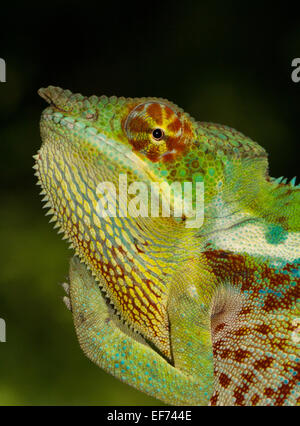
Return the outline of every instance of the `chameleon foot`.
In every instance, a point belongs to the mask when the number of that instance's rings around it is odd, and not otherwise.
[[[75,256],[71,261],[70,268],[70,294],[74,324],[80,345],[87,357],[99,366],[122,381],[152,396],[172,405],[208,405],[211,389],[203,383],[203,378],[189,375],[171,365],[162,356],[149,346],[142,337],[128,328],[119,320],[101,292],[98,284],[86,268]]]

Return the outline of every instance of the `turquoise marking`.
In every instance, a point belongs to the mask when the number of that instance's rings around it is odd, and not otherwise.
[[[278,244],[282,243],[286,240],[288,236],[288,232],[284,230],[281,226],[277,225],[269,225],[267,230],[265,234],[266,241],[270,244]]]

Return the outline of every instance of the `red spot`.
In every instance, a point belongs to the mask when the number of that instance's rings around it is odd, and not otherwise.
[[[288,289],[285,294],[283,298],[278,298],[276,295],[270,294],[266,297],[265,302],[265,310],[268,312],[280,309],[289,309],[293,304],[294,306],[295,301],[299,296],[299,285]],[[280,288],[285,281],[289,282],[290,278],[285,275],[281,274],[276,275],[272,270],[272,274],[270,273],[271,278],[270,279],[270,288]],[[300,285],[300,279],[294,281],[297,281]]]
[[[166,119],[168,120],[174,115],[174,111],[170,108],[167,106],[165,106],[164,109],[165,109]]]
[[[231,354],[232,354],[232,351],[228,349],[223,349],[225,350],[220,351],[219,356],[223,359],[229,359]]]
[[[211,398],[210,402],[211,406],[216,406],[218,399],[219,394],[217,390]]]
[[[214,333],[218,333],[218,332],[223,330],[226,324],[224,323],[220,323],[222,324],[219,324],[215,327],[214,332]]]
[[[226,374],[222,373],[221,373],[219,377],[219,383],[225,388],[226,388],[230,385],[231,381],[231,380]]]
[[[161,125],[163,121],[162,109],[160,104],[158,103],[153,103],[149,105],[147,109],[147,113],[155,120],[158,125]]]
[[[248,372],[246,373],[242,373],[242,378],[244,379],[250,384],[252,383],[255,376],[256,375],[252,372]]]
[[[176,133],[181,129],[182,125],[179,119],[177,117],[170,123],[169,123],[167,127],[169,131]]]
[[[139,117],[133,117],[129,122],[128,127],[130,132],[135,133],[143,132],[144,133],[149,133],[150,131],[149,125],[146,120],[143,119]]]
[[[265,395],[270,398],[271,397],[274,395],[275,391],[271,388],[269,387],[270,388],[266,388],[264,391],[264,395]]]
[[[251,399],[251,402],[253,406],[256,406],[258,403],[260,399],[258,395],[256,394],[254,394]]]
[[[251,308],[247,306],[248,307],[244,307],[240,310],[239,314],[240,316],[249,315],[247,314],[251,313]]]
[[[166,142],[167,147],[168,151],[174,151],[172,158],[175,158],[186,150],[187,147],[181,137],[174,137],[168,136]]]
[[[248,327],[244,326],[240,328],[235,331],[234,331],[233,335],[238,337],[243,336],[250,334],[251,330]]]
[[[235,397],[236,401],[236,405],[242,406],[245,405],[244,402],[244,397],[242,393],[242,389],[240,388],[238,388],[234,391],[233,396]]]
[[[249,390],[249,385],[247,384],[243,384],[245,385],[236,388],[233,394],[233,395],[236,399],[236,404],[240,406],[241,406],[245,405],[244,401],[244,397],[245,393]]]
[[[135,139],[131,139],[130,141],[133,147],[136,151],[139,151],[147,147],[149,143],[149,140],[147,139],[139,139],[141,140]]]
[[[234,359],[238,362],[242,362],[246,359],[250,357],[251,353],[250,352],[246,350],[239,349],[234,352]]]
[[[271,333],[272,330],[271,327],[266,324],[262,324],[258,326],[255,329],[255,330],[264,335],[266,335],[270,333]]]
[[[147,152],[147,157],[148,157],[150,161],[154,162],[158,162],[160,159],[161,154],[160,153],[158,148],[153,148]]]
[[[255,361],[254,366],[255,369],[260,369],[265,370],[272,365],[273,359],[274,358],[268,357],[261,359]]]
[[[277,349],[282,350],[284,350],[289,344],[288,340],[284,338],[277,338],[279,339],[274,339],[272,342],[272,346]]]
[[[184,121],[183,128],[183,132],[186,137],[192,137],[193,135],[192,127],[190,123],[186,121]]]

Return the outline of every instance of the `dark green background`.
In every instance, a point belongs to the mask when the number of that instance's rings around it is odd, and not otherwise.
[[[38,87],[54,84],[88,95],[156,96],[168,98],[181,106],[199,120],[220,122],[236,128],[261,143],[270,153],[270,175],[292,177],[299,172],[299,115],[300,85],[291,81],[291,60],[300,56],[300,21],[291,1],[286,8],[263,5],[241,6],[240,1],[228,2],[203,1],[187,2],[141,2],[135,6],[130,2],[99,2],[63,3],[54,0],[38,5],[28,0],[23,6],[11,2],[1,6],[0,55],[7,63],[7,83],[0,83],[0,171],[1,175],[0,316],[7,322],[7,343],[0,343],[0,404],[90,404],[113,405],[156,404],[156,401],[121,383],[94,366],[81,352],[74,333],[71,316],[62,303],[63,292],[58,284],[66,279],[70,254],[65,244],[50,226],[41,205],[32,169],[32,157],[39,147],[39,116],[45,104],[36,94]]]

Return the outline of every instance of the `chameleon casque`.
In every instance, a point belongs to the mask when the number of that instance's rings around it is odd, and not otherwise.
[[[39,94],[50,104],[43,112],[40,125],[43,144],[35,157],[34,166],[51,219],[76,252],[70,263],[69,285],[64,285],[80,345],[87,357],[102,368],[124,382],[170,405],[299,405],[299,328],[300,188],[294,182],[269,177],[267,153],[262,147],[239,132],[226,126],[196,121],[173,103],[159,98],[85,97],[57,87],[50,86],[39,90]],[[205,190],[204,221],[200,228],[186,228],[186,217],[121,217],[100,217],[97,212],[99,182],[113,182],[118,190],[118,176],[126,173],[128,182],[203,182]]]

